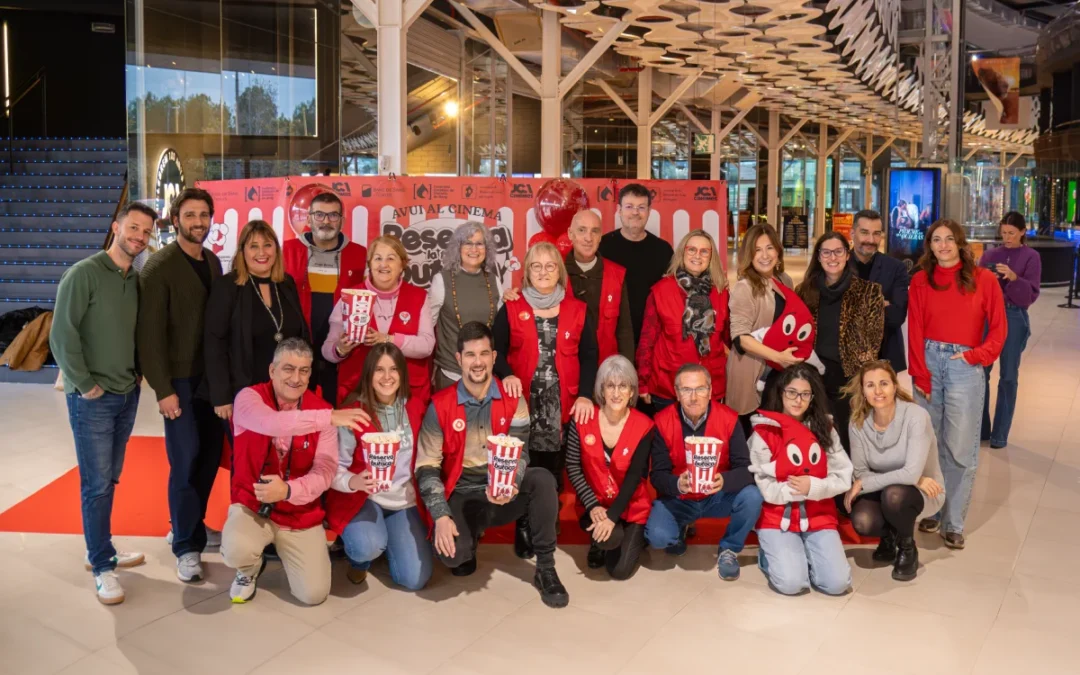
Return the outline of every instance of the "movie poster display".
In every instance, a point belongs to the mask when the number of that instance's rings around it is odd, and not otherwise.
[[[888,254],[904,260],[916,261],[922,254],[924,237],[928,227],[938,219],[940,191],[940,170],[936,168],[923,169],[901,168],[891,168],[889,177]]]

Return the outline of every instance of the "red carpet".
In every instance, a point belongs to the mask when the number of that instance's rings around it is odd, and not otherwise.
[[[167,496],[168,463],[163,438],[135,436],[129,442],[122,477],[115,494],[112,524],[114,534],[125,536],[163,536],[169,531],[169,514]],[[74,468],[15,506],[0,514],[0,531],[66,534],[82,534],[78,467]],[[562,497],[560,544],[588,544],[589,536],[578,527],[574,494],[565,491]],[[217,529],[223,526],[229,502],[227,469],[220,469],[212,492],[206,520],[207,524]],[[697,523],[697,535],[689,541],[693,544],[717,544],[724,531],[726,520],[704,520]],[[513,543],[513,526],[488,530],[484,538],[485,543]],[[852,529],[847,519],[842,519],[840,530],[843,541],[850,544],[864,543]],[[752,534],[750,543],[757,543]]]

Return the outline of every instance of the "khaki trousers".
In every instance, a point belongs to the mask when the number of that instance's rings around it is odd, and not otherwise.
[[[262,564],[263,551],[267,545],[274,544],[284,566],[292,595],[301,603],[315,605],[322,603],[328,596],[331,584],[331,566],[324,529],[322,525],[303,530],[293,530],[281,528],[270,520],[261,518],[254,512],[241,504],[235,503],[229,507],[227,519],[223,529],[221,551],[226,565],[248,576],[257,575]]]

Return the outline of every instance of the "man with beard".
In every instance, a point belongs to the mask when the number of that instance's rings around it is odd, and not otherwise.
[[[906,358],[902,328],[907,316],[909,276],[907,268],[900,260],[879,252],[880,243],[885,235],[881,216],[877,211],[863,210],[855,215],[852,236],[855,270],[860,278],[880,284],[885,300],[885,330],[879,357],[889,361],[897,373],[906,369]]]
[[[136,320],[138,312],[138,275],[132,268],[132,261],[146,248],[158,214],[145,204],[131,203],[120,210],[113,225],[111,247],[77,263],[65,272],[58,287],[49,347],[61,370],[79,469],[82,521],[87,553],[85,564],[94,574],[98,598],[103,604],[120,604],[126,597],[114,569],[139,565],[145,560],[143,554],[118,552],[112,545],[111,520],[114,489],[121,475],[126,447],[136,418],[141,380],[136,366]]]
[[[357,286],[364,278],[367,260],[367,248],[349,241],[342,231],[344,223],[343,205],[339,197],[330,191],[314,196],[309,206],[308,221],[310,230],[298,238],[284,242],[283,255],[285,270],[296,283],[303,313],[312,333],[312,345],[323,345],[329,332],[329,319],[340,298],[342,289]],[[337,366],[323,358],[320,350],[316,349],[314,382],[321,387],[323,399],[334,405],[337,387]]]
[[[214,209],[212,195],[198,188],[186,188],[172,201],[170,220],[179,233],[176,240],[150,256],[140,275],[139,317],[137,330],[140,365],[157,398],[159,411],[164,420],[166,450],[170,465],[168,497],[172,526],[171,545],[177,560],[177,578],[188,583],[202,580],[201,553],[205,547],[220,547],[221,534],[203,524],[210,492],[219,466],[223,441],[222,427],[210,402],[203,352],[204,309],[212,282],[223,274],[219,257],[202,245],[209,233]]]

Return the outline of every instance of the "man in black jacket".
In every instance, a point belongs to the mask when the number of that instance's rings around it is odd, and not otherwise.
[[[885,303],[885,325],[884,336],[879,356],[889,361],[897,373],[906,369],[906,357],[902,328],[907,316],[909,274],[906,265],[899,259],[880,253],[879,247],[884,235],[882,218],[878,212],[871,210],[862,210],[855,215],[852,236],[855,269],[860,278],[881,285]]]

